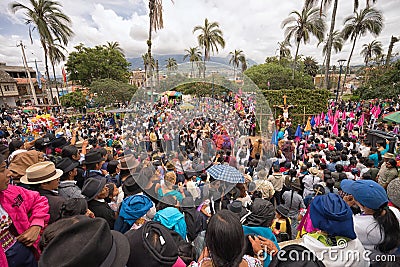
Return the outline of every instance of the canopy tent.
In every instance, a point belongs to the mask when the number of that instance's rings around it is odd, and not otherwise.
[[[400,123],[400,111],[396,111],[398,112],[393,112],[385,115],[383,116],[383,120],[391,122]]]
[[[195,108],[192,104],[188,103],[184,103],[178,107],[182,110],[193,110]]]
[[[182,93],[181,92],[173,91],[166,91],[161,94],[163,95],[167,95],[169,97],[181,97],[182,95]]]

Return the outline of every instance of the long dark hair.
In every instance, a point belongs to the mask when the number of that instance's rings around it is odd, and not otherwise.
[[[206,245],[209,251],[214,267],[237,267],[241,263],[245,250],[245,239],[243,229],[237,216],[229,210],[222,210],[212,216],[209,222],[205,237]]]
[[[400,240],[400,227],[399,222],[396,217],[392,210],[385,204],[377,210],[375,210],[373,216],[377,222],[381,230],[384,234],[384,239],[381,243],[376,246],[376,250],[377,249],[382,252],[387,253],[399,246]]]

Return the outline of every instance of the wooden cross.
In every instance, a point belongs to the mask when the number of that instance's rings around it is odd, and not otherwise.
[[[287,103],[287,98],[286,94],[283,95],[284,105],[288,104]]]

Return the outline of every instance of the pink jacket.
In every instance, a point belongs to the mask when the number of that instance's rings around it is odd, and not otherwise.
[[[44,228],[48,223],[50,216],[48,213],[49,209],[47,198],[43,196],[40,196],[38,192],[28,190],[19,186],[9,185],[7,189],[3,191],[0,191],[0,203],[4,210],[9,214],[18,233],[21,234],[31,226],[35,225]],[[8,267],[6,256],[3,250],[0,247],[0,266]],[[38,247],[40,236],[33,245],[36,251],[35,256],[39,256],[40,254]]]

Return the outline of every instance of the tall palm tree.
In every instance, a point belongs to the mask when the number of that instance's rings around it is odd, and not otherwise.
[[[191,63],[191,77],[194,77],[194,62],[201,61],[202,55],[201,51],[200,51],[198,46],[196,47],[189,47],[189,49],[186,49],[184,50],[186,54],[184,55],[183,60],[186,60],[186,58],[189,58],[189,60]]]
[[[245,57],[245,56],[242,50],[234,50],[233,52],[229,52],[229,54],[231,57],[229,61],[229,65],[230,64],[233,66],[234,70],[234,79],[236,82],[236,70],[242,62],[246,62]],[[245,63],[246,65],[246,69],[247,67],[247,63]]]
[[[29,0],[30,6],[22,4],[23,3],[14,2],[10,4],[10,8],[14,13],[20,10],[24,11],[25,19],[25,23],[30,25],[29,30],[29,35],[32,42],[32,32],[37,31],[38,32],[41,44],[44,51],[45,64],[47,80],[49,82],[50,80],[48,64],[49,50],[49,46],[56,42],[66,46],[73,33],[71,27],[71,21],[69,17],[61,11],[62,5],[55,0]],[[53,100],[52,92],[50,87],[51,100]]]
[[[169,57],[166,61],[167,65],[166,63],[166,69],[167,67],[168,71],[173,71],[178,69],[177,62],[175,58],[170,57],[170,59]]]
[[[368,63],[372,58],[374,54],[376,57],[380,56],[383,52],[382,43],[379,41],[374,40],[370,43],[366,44],[363,45],[363,48],[360,53],[364,58],[365,66],[368,67]]]
[[[331,19],[331,23],[328,36],[326,52],[325,69],[325,83],[327,86],[329,77],[328,72],[329,71],[331,54],[332,50],[335,27],[336,17],[338,4],[338,0],[310,0],[306,0],[306,5],[313,5],[319,2],[320,1],[320,14],[322,14],[323,10],[324,9],[328,8],[332,3],[333,1],[333,6]],[[353,0],[354,12],[358,9],[359,5],[359,0]],[[370,0],[366,0],[366,6],[370,8]],[[372,0],[374,4],[378,0]]]
[[[214,51],[218,53],[218,47],[225,48],[225,41],[223,37],[223,33],[219,27],[219,22],[209,22],[207,17],[204,22],[204,26],[198,25],[194,27],[193,32],[194,33],[198,31],[200,32],[197,37],[199,46],[204,49],[204,53],[203,58],[204,58],[204,62],[210,59],[210,51],[214,52]]]
[[[344,87],[349,69],[351,59],[353,54],[357,39],[362,36],[365,36],[368,32],[377,37],[381,33],[383,26],[383,17],[381,12],[373,8],[367,8],[360,10],[360,12],[354,12],[353,16],[347,17],[344,22],[344,27],[342,31],[342,35],[345,41],[349,39],[354,42],[348,59],[345,73],[342,88]],[[343,89],[342,92],[343,95]]]
[[[303,59],[304,67],[305,72],[309,74],[310,76],[315,77],[317,73],[318,69],[318,63],[313,57],[309,56],[308,56]]]
[[[389,46],[387,55],[386,60],[386,64],[385,62],[386,67],[388,67],[390,63],[391,58],[394,45],[396,42],[400,41],[400,37],[397,37],[391,36],[391,40]]]
[[[150,57],[148,53],[146,53],[142,55],[142,58],[145,71],[145,78],[147,82],[148,76],[149,78],[149,73],[155,69],[156,65],[156,63],[153,57]]]
[[[343,47],[344,41],[340,31],[337,31],[337,30],[333,32],[332,37],[332,44],[331,48],[333,48],[334,52],[337,53],[341,51]],[[323,56],[324,57],[322,66],[325,66],[326,61],[328,52],[328,48],[329,34],[327,39],[324,41],[323,42],[324,45],[323,46],[322,52]],[[323,80],[321,77],[320,82],[320,88],[322,88]],[[321,66],[321,76],[322,78],[323,69]],[[329,78],[326,74],[325,77],[326,78],[327,76],[329,81]],[[318,46],[322,43],[320,42],[317,46]],[[325,78],[325,83],[327,82]]]
[[[163,10],[162,0],[149,0],[149,31],[147,43],[148,47],[148,58],[152,59],[152,32],[163,28],[164,27],[163,22]],[[150,74],[150,78],[152,78],[152,70],[155,69],[149,66],[145,69],[149,70]],[[151,84],[152,91],[151,98],[151,102],[153,102],[153,87]],[[151,65],[151,60],[147,62]]]
[[[291,46],[290,42],[287,41],[289,40],[285,40],[281,42],[278,42],[279,58],[279,63],[281,63],[282,59],[288,57],[290,57],[291,53],[289,46],[290,47]]]
[[[296,51],[294,61],[292,79],[294,79],[295,72],[297,59],[299,47],[302,40],[306,45],[310,40],[310,34],[316,37],[320,41],[323,39],[326,28],[325,22],[319,14],[319,8],[314,8],[310,5],[305,5],[301,12],[293,11],[289,14],[295,16],[290,16],[282,22],[282,28],[286,27],[285,32],[285,40],[289,42],[293,38],[296,44]]]
[[[65,61],[66,59],[64,52],[67,52],[65,48],[61,45],[53,43],[54,44],[49,45],[49,56],[50,62],[52,66],[54,82],[56,87],[57,97],[58,103],[56,104],[60,104],[59,101],[59,89],[57,83],[55,69],[55,65],[59,64],[61,61]]]

